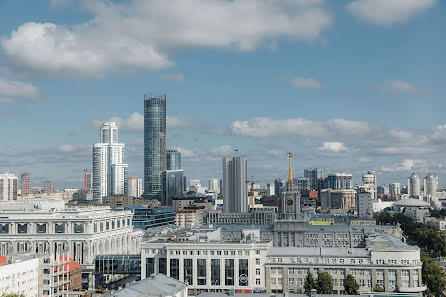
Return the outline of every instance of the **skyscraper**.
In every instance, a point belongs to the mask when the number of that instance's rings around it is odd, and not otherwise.
[[[362,176],[362,180],[363,184],[367,191],[368,192],[372,194],[372,199],[376,199],[377,195],[377,188],[376,175],[376,171],[369,171],[367,174],[363,174]]]
[[[430,173],[424,178],[424,195],[426,196],[430,196],[430,197],[435,199],[436,197],[437,187],[437,183],[436,176]]]
[[[162,176],[162,197],[161,201],[162,205],[168,206],[172,206],[172,198],[182,196],[183,192],[183,169],[178,169],[176,170],[167,170],[163,171]]]
[[[208,180],[208,187],[209,191],[212,191],[218,194],[220,193],[220,188],[219,179],[213,178],[209,179]]]
[[[13,174],[7,173],[0,173],[0,201],[3,200],[3,201],[12,200],[17,200],[18,181],[17,177]]]
[[[391,183],[389,186],[389,195],[395,199],[399,198],[399,195],[401,195],[401,184],[399,183]]]
[[[337,173],[335,174],[329,174],[327,178],[327,182],[328,188],[330,188],[334,190],[337,190],[352,189],[352,174],[341,173]]]
[[[321,169],[315,168],[311,168],[309,169],[304,169],[304,176],[305,178],[309,178],[309,183],[310,189],[317,190],[318,190],[318,179],[322,179],[323,177],[323,170]]]
[[[357,217],[360,218],[373,218],[373,201],[372,203],[373,198],[372,197],[373,193],[370,192],[363,189],[359,189],[356,196],[357,200],[356,203],[357,213]]]
[[[166,150],[166,170],[177,170],[182,169],[181,164],[181,153],[176,149],[170,148]]]
[[[225,157],[223,160],[223,179],[224,211],[228,213],[239,213],[248,212],[248,188],[247,183],[248,179],[247,166],[247,159],[244,157]]]
[[[110,122],[106,123],[103,123],[100,129],[100,143],[93,144],[93,200],[102,201],[102,197],[114,195],[122,195],[128,193],[128,164],[124,163],[124,151],[125,145],[122,143],[118,143],[118,128],[114,122]]]
[[[153,200],[151,199],[161,200],[162,192],[162,173],[166,168],[166,95],[159,96],[157,97],[144,95],[144,100],[144,198]]]
[[[21,195],[28,195],[32,193],[31,187],[30,174],[26,173],[23,173],[21,176]]]
[[[409,197],[414,197],[418,198],[419,197],[421,193],[420,186],[420,179],[415,173],[411,173],[413,174],[408,178],[408,193]]]

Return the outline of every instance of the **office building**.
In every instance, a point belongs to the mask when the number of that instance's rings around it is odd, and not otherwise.
[[[122,143],[118,143],[118,128],[114,122],[106,122],[108,123],[103,123],[100,129],[100,143],[93,144],[93,199],[96,201],[101,201],[102,197],[127,194],[128,190],[128,165],[124,161],[124,151],[125,145]]]
[[[225,157],[223,160],[223,184],[224,206],[225,213],[241,213],[248,212],[248,190],[247,183],[248,179],[247,164],[247,159],[244,157]]]
[[[152,207],[148,207],[140,205],[136,205],[132,206],[128,206],[126,209],[132,211],[132,216],[133,228],[146,229],[167,225],[171,225],[175,224],[175,213],[172,207],[170,206]]]
[[[281,196],[285,189],[286,181],[280,179],[276,179],[274,182],[274,190],[275,194],[273,194],[277,197],[281,197]]]
[[[167,170],[163,171],[162,176],[162,197],[161,201],[162,205],[168,206],[172,206],[172,198],[182,196],[183,192],[183,172],[182,168],[177,170]]]
[[[128,177],[128,195],[132,197],[141,197],[142,195],[142,179],[139,179],[135,177]]]
[[[39,267],[39,258],[31,258],[33,259],[22,260],[18,260],[13,263],[8,264],[4,263],[0,263],[0,292],[1,296],[16,294],[17,296],[36,297],[40,296],[39,291],[39,286],[41,283],[39,280],[40,265]],[[1,256],[0,262],[6,259],[6,256]]]
[[[431,198],[435,199],[436,198],[437,188],[437,181],[436,176],[430,173],[424,178],[424,195]]]
[[[13,174],[9,173],[0,173],[0,201],[17,200],[18,188],[18,181],[17,177]]]
[[[388,184],[384,184],[386,185],[377,186],[377,195],[384,195],[386,196],[390,194],[390,186]]]
[[[87,187],[86,192],[88,193],[92,193],[93,177],[93,173],[89,172],[91,173],[87,173]]]
[[[413,197],[417,198],[421,195],[420,184],[420,179],[415,173],[411,173],[413,174],[408,178],[408,193],[409,197]]]
[[[182,169],[181,164],[181,153],[176,149],[170,148],[166,150],[166,170],[177,170]]]
[[[310,182],[310,178],[302,177],[297,177],[299,178],[294,178],[293,181],[296,187],[299,192],[308,191],[311,189]]]
[[[401,184],[399,183],[391,183],[389,186],[389,195],[395,200],[399,199],[399,198],[401,195]]]
[[[208,180],[208,190],[215,193],[220,194],[220,183],[219,179],[213,178],[212,178]]]
[[[342,212],[348,212],[349,210],[356,211],[356,190],[339,190],[325,189],[321,191],[320,196],[321,204],[321,208],[326,210],[330,209],[343,210]]]
[[[66,254],[83,267],[83,277],[85,286],[94,287],[94,259],[96,255],[107,254],[134,254],[139,252],[139,245],[142,235],[141,231],[133,231],[132,224],[132,214],[128,211],[112,211],[109,207],[68,208],[60,210],[54,209],[47,210],[39,209],[23,210],[21,202],[15,209],[10,209],[15,205],[10,205],[8,209],[0,208],[0,256],[15,255],[34,253],[38,255],[51,255],[55,257],[61,253]]]
[[[160,201],[162,197],[162,173],[166,168],[166,95],[156,96],[152,96],[144,95],[144,197],[151,200],[155,199]]]
[[[373,212],[374,214],[373,207],[373,197],[372,199],[373,194],[371,192],[358,190],[357,195],[356,194],[357,199],[356,204],[357,210],[356,208],[358,218],[373,218]]]
[[[304,169],[304,176],[305,178],[309,178],[309,183],[310,189],[316,190],[320,190],[318,188],[318,179],[323,179],[323,169],[313,168],[311,169]]]
[[[362,180],[364,188],[369,192],[372,194],[372,199],[376,199],[377,197],[377,186],[376,175],[376,171],[370,171],[366,174],[363,174],[362,176]]]
[[[52,184],[50,180],[46,180],[45,182],[44,180],[44,192],[47,193],[52,193],[53,189],[52,191]]]
[[[337,173],[333,174],[329,174],[326,179],[326,183],[328,188],[335,190],[343,190],[352,189],[352,174],[340,173]]]
[[[23,173],[21,176],[21,195],[27,195],[32,194],[31,183],[31,179],[30,174],[26,173]]]

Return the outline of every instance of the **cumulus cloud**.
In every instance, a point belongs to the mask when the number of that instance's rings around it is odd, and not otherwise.
[[[291,79],[291,83],[293,87],[298,88],[321,88],[323,87],[322,83],[321,83],[313,78],[309,77],[308,78],[302,77],[294,77],[292,78]]]
[[[395,23],[400,23],[407,22],[412,17],[423,12],[427,9],[433,7],[437,0],[355,0],[347,5],[346,8],[348,12],[357,17],[365,20],[373,24],[382,25],[391,25]]]
[[[93,120],[92,123],[94,127],[98,128],[105,122],[115,122],[118,127],[121,131],[136,132],[140,132],[144,131],[144,115],[138,112],[133,112],[128,118],[118,117],[112,117],[107,120],[103,121],[99,120]],[[166,121],[167,119],[167,128],[171,129],[187,127],[191,124],[187,119],[173,116],[167,116]]]
[[[221,146],[211,149],[210,151],[213,155],[220,156],[227,156],[233,153],[233,149],[228,145],[221,145]]]
[[[165,79],[178,83],[184,83],[184,75],[179,73],[164,73],[159,76],[164,79]]]
[[[213,0],[207,1],[195,0],[189,1],[175,0],[164,6],[160,0],[132,0],[126,3],[99,1],[86,2],[86,7],[94,17],[87,22],[71,26],[48,23],[29,22],[22,25],[1,40],[1,46],[11,69],[50,75],[67,75],[85,77],[101,77],[109,73],[161,69],[175,65],[173,61],[169,60],[168,54],[175,50],[200,47],[231,49],[243,51],[251,51],[281,37],[285,37],[295,40],[311,41],[318,38],[323,30],[332,26],[332,16],[324,7],[323,1],[294,0],[241,0],[227,1]]]
[[[340,142],[323,142],[323,144],[319,147],[316,149],[320,152],[324,153],[333,154],[346,153],[348,150],[344,143]]]
[[[291,136],[318,137],[332,135],[342,135],[359,136],[370,132],[371,130],[367,123],[358,121],[353,121],[342,119],[332,119],[325,122],[314,121],[301,118],[293,118],[281,120],[276,120],[265,117],[242,121],[234,121],[230,126],[230,130],[236,135],[256,137],[281,136]]]
[[[382,88],[383,91],[389,94],[404,95],[419,95],[423,93],[422,90],[410,83],[402,80],[385,80],[383,85]]]
[[[41,94],[37,87],[36,87],[31,84],[19,81],[11,80],[4,79],[0,77],[0,103],[14,103],[18,99],[24,99],[35,100],[39,98]]]
[[[438,125],[434,127],[432,133],[432,137],[435,142],[446,142],[446,124],[442,125]]]
[[[381,170],[387,172],[395,173],[398,172],[405,172],[409,173],[415,171],[421,171],[426,172],[433,168],[433,163],[422,159],[404,159],[406,160],[392,164],[393,165],[389,167],[383,166],[381,166]]]

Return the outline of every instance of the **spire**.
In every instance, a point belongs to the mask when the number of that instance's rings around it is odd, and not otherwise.
[[[293,182],[292,173],[292,169],[291,158],[293,157],[293,153],[292,152],[288,152],[287,154],[289,158],[289,169],[288,180],[289,184],[292,184]]]

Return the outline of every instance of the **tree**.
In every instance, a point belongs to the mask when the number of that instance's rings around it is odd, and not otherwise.
[[[4,293],[0,296],[3,297],[25,297],[25,295],[21,294],[20,295],[16,294],[8,294]]]
[[[333,292],[333,280],[329,273],[327,272],[319,272],[318,275],[316,283],[317,285],[316,289],[318,294],[332,294]]]
[[[314,278],[312,273],[310,272],[309,271],[305,280],[304,286],[304,290],[306,294],[310,294],[312,289],[316,289],[316,282]]]
[[[421,251],[421,259],[423,263],[422,268],[422,277],[423,283],[427,285],[428,290],[426,292],[428,296],[433,296],[438,297],[443,296],[443,291],[446,290],[446,276],[445,274],[436,262],[425,253]]]
[[[377,284],[373,287],[373,292],[385,292],[385,289],[380,286]]]
[[[349,274],[345,277],[344,282],[344,290],[346,294],[351,295],[358,295],[359,286],[355,279],[353,275]]]

